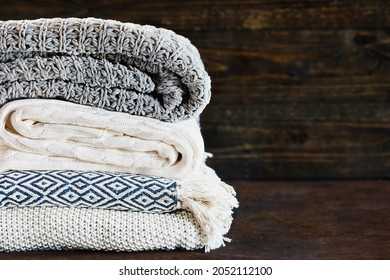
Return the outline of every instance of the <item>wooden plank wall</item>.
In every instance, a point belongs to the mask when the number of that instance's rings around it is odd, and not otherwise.
[[[91,16],[154,25],[171,29],[187,37],[199,48],[212,81],[213,99],[202,116],[202,127],[207,150],[215,154],[209,163],[225,179],[332,179],[355,178],[390,178],[390,172],[390,14],[390,1],[350,0],[345,1],[327,0],[256,0],[207,1],[203,0],[170,1],[84,0],[54,1],[1,1],[0,19],[25,19],[41,17],[82,17]]]

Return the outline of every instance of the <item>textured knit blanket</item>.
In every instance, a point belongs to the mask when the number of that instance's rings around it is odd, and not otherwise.
[[[177,123],[169,123],[145,117],[133,116],[123,113],[113,112],[102,109],[56,100],[28,99],[9,102],[0,108],[0,172],[14,169],[39,170],[94,170],[120,172],[127,172],[182,179],[190,176],[200,168],[204,161],[205,155],[203,141],[197,121],[193,118]]]
[[[125,114],[59,100],[29,99],[9,102],[0,109],[0,167],[3,172],[0,178],[0,199],[4,207],[0,211],[0,215],[14,215],[16,220],[43,214],[41,226],[45,228],[49,215],[44,214],[58,212],[65,224],[75,222],[67,213],[83,213],[84,210],[62,210],[75,208],[94,207],[106,211],[117,211],[124,206],[130,212],[123,217],[132,221],[134,217],[153,217],[151,223],[163,216],[154,216],[131,214],[135,210],[151,213],[157,210],[176,217],[183,211],[192,217],[189,223],[200,228],[201,243],[192,246],[204,246],[207,250],[217,248],[224,244],[225,236],[229,229],[232,221],[232,209],[238,205],[233,188],[221,181],[214,171],[205,165],[205,153],[198,123],[194,118],[176,123],[169,123],[149,118]],[[58,236],[57,228],[44,234],[54,245],[50,248],[62,247],[50,239]],[[83,234],[83,222],[72,226],[75,236]],[[138,226],[137,222],[125,228],[129,237],[134,233],[131,229]],[[128,244],[122,244],[126,250],[133,250],[131,236]],[[0,250],[17,250],[16,246],[4,245]],[[0,223],[0,233],[9,232],[4,229],[6,223]],[[105,216],[110,216],[112,212],[95,212]],[[86,243],[77,248],[90,248]],[[152,185],[148,186],[147,180],[153,180]],[[167,248],[172,248],[178,246],[170,244]],[[81,229],[73,229],[79,225]],[[108,227],[107,231],[115,230]]]
[[[81,19],[75,18],[59,19],[61,18],[47,19],[8,21],[0,21],[0,104],[16,99],[27,98],[54,98],[67,100],[77,103],[140,116],[145,116],[169,122],[181,121],[200,113],[210,100],[210,79],[205,70],[198,51],[187,39],[168,30],[153,27],[92,18]]]
[[[55,19],[0,21],[0,251],[16,251],[54,249],[81,249],[131,251],[181,248],[186,249],[204,248],[208,251],[220,247],[229,239],[225,237],[232,223],[232,209],[238,206],[233,188],[222,181],[205,163],[207,157],[197,119],[210,99],[210,79],[205,70],[198,51],[187,39],[168,30],[153,27],[92,18]]]
[[[130,251],[155,250],[170,250],[178,248],[190,250],[205,248],[212,249],[217,247],[208,247],[208,242],[200,227],[192,214],[186,211],[180,211],[164,214],[154,214],[139,212],[117,211],[97,209],[81,208],[38,207],[36,208],[11,208],[0,211],[0,251],[54,250],[73,250],[71,249]]]

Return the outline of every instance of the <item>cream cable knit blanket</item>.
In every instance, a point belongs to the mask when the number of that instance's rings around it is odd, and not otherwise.
[[[180,121],[199,114],[210,100],[210,79],[205,70],[198,51],[189,40],[166,29],[92,18],[80,19],[76,18],[54,19],[45,19],[9,21],[0,21],[0,104],[20,98],[57,98],[114,111],[124,112],[134,115],[149,117],[169,122]]]
[[[186,121],[175,123],[169,123],[145,117],[130,116],[124,113],[112,112],[102,109],[56,100],[27,99],[10,102],[0,108],[0,172],[12,169],[41,170],[93,170],[138,173],[178,179],[183,179],[191,175],[198,170],[205,160],[203,141],[197,121],[192,118]]]
[[[194,118],[178,123],[168,123],[148,118],[135,116],[129,117],[126,113],[110,112],[102,109],[55,100],[28,99],[9,102],[0,109],[0,167],[2,171],[11,170],[87,170],[124,171],[180,179],[178,191],[179,208],[191,213],[201,231],[203,243],[195,246],[205,246],[206,250],[217,248],[224,244],[225,236],[229,229],[232,221],[232,209],[238,205],[233,188],[220,180],[213,170],[204,164],[205,156],[203,142],[198,124]],[[35,208],[47,208],[45,207],[33,207],[27,213],[22,210],[1,210],[0,215],[16,215],[16,220],[20,212],[33,215]],[[55,211],[55,210],[36,210],[36,214]],[[5,230],[0,222],[0,232]],[[7,244],[2,250],[10,250]],[[133,219],[130,213],[126,219]],[[128,243],[125,248],[133,248]],[[180,214],[172,212],[173,217]],[[62,213],[68,210],[57,210]],[[159,220],[159,215],[153,217]]]

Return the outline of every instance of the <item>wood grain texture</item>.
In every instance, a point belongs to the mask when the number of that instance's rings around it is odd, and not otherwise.
[[[201,0],[179,1],[175,0],[155,1],[105,0],[72,0],[68,1],[50,0],[43,0],[33,1],[23,0],[21,1],[13,1],[3,6],[0,15],[2,19],[27,18],[62,16],[76,16],[80,17],[91,16],[158,25],[177,30],[241,30],[245,29],[252,30],[277,29],[303,29],[310,28],[321,29],[355,27],[362,28],[382,28],[389,25],[390,9],[386,0],[378,0],[374,1],[364,0],[355,1],[351,0],[344,1],[330,0],[303,0],[299,1],[289,0],[285,1],[263,0]]]
[[[212,78],[212,101],[202,116],[201,121],[207,150],[215,154],[209,163],[223,179],[329,179],[352,178],[390,178],[390,136],[389,132],[390,106],[390,9],[387,1],[286,0],[282,1],[261,0],[195,1],[170,1],[87,0],[1,1],[0,18],[4,20],[44,17],[83,17],[90,16],[115,19],[143,24],[150,24],[171,29],[187,37],[199,48],[207,70]]]
[[[390,86],[387,44],[389,40],[388,35],[381,31],[361,32],[357,30],[329,31],[249,31],[234,35],[229,31],[222,37],[214,36],[209,41],[198,39],[207,46],[205,52],[213,60],[205,59],[206,66],[214,73],[212,102],[203,115],[202,123],[206,146],[216,157],[209,163],[226,177],[251,179],[255,178],[282,179],[317,178],[376,178],[389,176],[389,98]],[[224,38],[235,36],[235,44],[222,48],[226,43]],[[254,34],[253,40],[243,40]]]
[[[132,253],[101,252],[83,251],[53,251],[14,253],[0,253],[0,259],[390,259],[390,253],[390,203],[390,194],[389,181],[359,181],[293,182],[274,181],[272,182],[236,181],[230,183],[237,188],[240,207],[235,211],[233,225],[228,235],[233,241],[225,247],[206,253],[199,251],[155,251]]]

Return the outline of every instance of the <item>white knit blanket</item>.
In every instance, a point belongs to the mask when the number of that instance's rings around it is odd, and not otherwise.
[[[164,214],[137,213],[126,211],[65,207],[41,207],[2,209],[0,215],[0,251],[25,250],[44,248],[59,249],[71,248],[88,249],[133,250],[187,248],[205,247],[207,251],[222,246],[232,221],[232,209],[238,205],[233,188],[221,181],[214,171],[205,165],[205,153],[198,123],[193,119],[177,123],[168,123],[149,118],[133,116],[63,101],[28,99],[8,103],[0,109],[0,171],[13,170],[80,170],[123,171],[178,179],[178,211]],[[166,241],[151,241],[146,244],[133,242],[138,239],[141,224],[150,228],[163,227],[160,231],[172,237],[171,232],[182,232],[172,240],[168,236]],[[115,237],[121,234],[125,234],[116,244],[111,237],[105,241],[100,240],[101,231],[105,231]],[[82,215],[93,217],[99,223],[93,223]],[[178,219],[186,226],[177,227]],[[64,241],[66,236],[72,236],[71,241]],[[23,224],[23,230],[15,229]],[[152,239],[157,235],[153,234],[147,238]],[[192,217],[183,223],[186,217]],[[92,236],[89,241],[85,236]],[[30,226],[32,220],[34,225]]]
[[[182,179],[191,175],[199,169],[205,158],[203,141],[197,121],[192,118],[186,121],[175,123],[169,123],[149,118],[129,115],[125,113],[112,112],[102,109],[56,100],[27,99],[6,103],[0,110],[0,171],[13,169],[38,170],[81,170],[120,171]]]
[[[38,208],[11,208],[0,211],[0,251],[55,250],[70,250],[75,249],[129,251],[154,250],[171,250],[177,248],[192,250],[207,247],[207,240],[203,234],[201,229],[191,213],[184,211],[179,211],[167,214],[154,214],[139,212],[132,212],[96,209],[82,208],[36,207]]]

